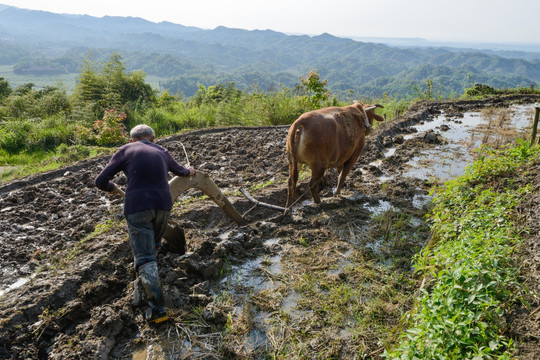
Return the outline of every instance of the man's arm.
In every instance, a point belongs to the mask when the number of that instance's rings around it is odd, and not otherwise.
[[[95,179],[95,183],[96,187],[103,191],[112,192],[117,192],[117,186],[111,180],[116,174],[122,170],[122,156],[117,151],[112,157],[109,162],[106,166]]]
[[[169,171],[178,176],[193,176],[196,174],[196,170],[192,168],[187,168],[181,165],[167,152],[169,159]]]

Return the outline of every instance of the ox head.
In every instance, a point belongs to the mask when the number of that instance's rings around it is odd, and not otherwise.
[[[372,126],[374,122],[374,120],[381,122],[385,120],[384,117],[379,115],[375,113],[375,109],[378,108],[383,108],[383,106],[379,104],[374,104],[376,105],[363,105],[364,111],[365,109],[367,116],[368,114],[368,119],[370,126]]]
[[[365,126],[366,124],[366,130],[368,135],[372,131],[372,127],[375,120],[381,122],[385,120],[384,117],[379,115],[375,113],[375,109],[378,108],[383,108],[383,106],[379,104],[371,105],[366,105],[359,103],[355,103],[355,107],[361,108],[365,111],[367,116]]]

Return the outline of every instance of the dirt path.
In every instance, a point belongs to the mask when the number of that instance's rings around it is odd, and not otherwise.
[[[324,180],[321,205],[312,205],[309,194],[299,200],[292,214],[282,219],[276,211],[255,207],[237,191],[243,186],[258,200],[283,206],[286,199],[287,166],[284,149],[287,127],[233,128],[196,131],[159,140],[177,159],[185,164],[184,144],[192,166],[207,171],[249,223],[240,227],[230,221],[217,206],[194,189],[184,193],[174,207],[173,220],[185,230],[189,252],[182,256],[166,251],[160,253],[158,262],[168,307],[175,321],[157,328],[146,326],[139,309],[131,304],[135,276],[125,228],[121,215],[121,199],[98,191],[92,182],[108,158],[91,159],[68,168],[0,185],[0,296],[0,358],[185,358],[263,358],[295,346],[298,354],[322,354],[347,359],[363,354],[376,358],[403,313],[409,309],[418,286],[410,271],[411,257],[423,247],[430,235],[422,216],[429,210],[429,191],[434,173],[413,171],[428,168],[428,160],[417,156],[423,152],[437,154],[448,140],[443,137],[446,127],[420,133],[412,126],[429,122],[442,112],[457,125],[464,113],[492,107],[505,108],[512,104],[538,102],[538,98],[516,96],[512,98],[418,104],[402,117],[377,128],[348,179],[341,198],[330,197],[337,176],[330,170]],[[339,301],[326,302],[339,288],[340,309],[331,308]],[[452,151],[448,161],[469,161]],[[308,189],[303,179],[297,193],[304,194]],[[495,137],[484,137],[486,141],[502,141]],[[462,139],[455,149],[467,147]],[[538,246],[529,256],[538,257]],[[116,182],[123,186],[126,180],[119,177]],[[335,313],[349,314],[337,320]],[[540,213],[535,207],[531,219]],[[306,329],[300,336],[295,329]]]

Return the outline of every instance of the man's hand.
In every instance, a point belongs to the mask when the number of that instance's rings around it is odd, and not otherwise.
[[[189,170],[189,176],[195,176],[197,172],[195,169],[191,168]]]

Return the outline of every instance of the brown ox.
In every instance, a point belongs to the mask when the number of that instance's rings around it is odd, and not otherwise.
[[[311,178],[309,182],[309,187],[315,203],[320,203],[319,190],[319,183],[327,168],[337,168],[339,175],[338,182],[334,194],[339,195],[346,177],[357,160],[365,145],[365,136],[370,132],[374,120],[381,121],[385,120],[382,116],[375,114],[375,107],[383,107],[379,104],[372,106],[357,103],[344,107],[331,107],[305,113],[298,118],[291,126],[288,132],[286,144],[289,164],[288,193],[286,208],[290,207],[293,202],[295,188],[298,180],[298,164],[307,164],[311,169]]]

